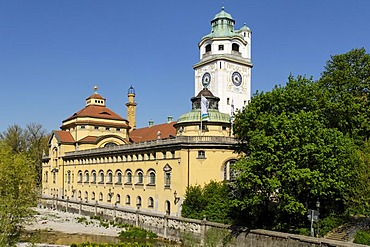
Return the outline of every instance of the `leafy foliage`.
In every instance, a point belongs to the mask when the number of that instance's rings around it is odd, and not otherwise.
[[[360,230],[358,231],[357,231],[354,239],[354,243],[359,244],[370,245],[370,230]]]
[[[16,152],[4,142],[0,142],[0,246],[13,246],[17,240],[21,224],[30,217],[31,217],[33,213],[30,209],[31,206],[35,206],[36,200],[36,174],[31,160],[27,154]]]
[[[204,214],[206,216],[207,220],[216,222],[225,223],[230,223],[230,206],[229,195],[230,191],[228,185],[222,182],[211,181],[210,183],[206,184],[203,188],[199,185],[189,186],[186,191],[185,196],[185,200],[183,204],[181,213],[184,217],[196,219],[203,219]]]
[[[326,217],[334,213],[340,215],[348,212],[348,207],[364,211],[368,210],[368,206],[360,208],[361,201],[368,199],[369,190],[366,186],[369,176],[369,164],[365,154],[370,150],[359,149],[368,137],[370,128],[369,123],[368,91],[370,80],[370,57],[364,49],[355,49],[346,54],[333,56],[328,62],[320,80],[316,82],[311,79],[300,76],[296,78],[289,76],[286,86],[276,86],[271,92],[255,94],[250,104],[237,114],[234,124],[234,132],[240,142],[237,151],[245,156],[235,164],[234,169],[238,175],[233,187],[233,206],[237,213],[235,219],[254,227],[263,227],[284,230],[291,230],[307,222],[305,214],[308,208],[315,209],[315,201],[321,200],[321,217]]]
[[[133,226],[129,227],[125,227],[127,228],[125,230],[120,232],[119,237],[121,240],[128,239],[143,239],[148,238],[150,239],[157,238],[157,235],[154,233],[150,231]]]

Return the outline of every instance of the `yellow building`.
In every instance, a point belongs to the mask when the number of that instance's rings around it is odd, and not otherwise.
[[[94,88],[95,92],[87,98],[85,107],[62,122],[61,130],[52,132],[49,142],[49,156],[43,158],[42,171],[43,181],[42,194],[64,199],[111,205],[116,204],[121,207],[129,207],[161,213],[168,213],[172,215],[180,215],[182,203],[187,186],[196,184],[203,185],[212,180],[218,181],[229,180],[232,175],[230,171],[230,165],[237,159],[237,155],[233,151],[233,146],[236,142],[231,133],[230,113],[223,113],[218,110],[220,99],[212,94],[208,88],[212,88],[212,83],[218,83],[211,78],[212,72],[206,72],[202,82],[203,88],[196,96],[191,98],[192,110],[180,116],[178,120],[174,122],[170,116],[167,123],[156,125],[150,123],[148,127],[136,129],[136,112],[135,91],[132,86],[128,89],[127,120],[107,108],[105,99],[97,91],[97,87]],[[201,112],[202,96],[208,100],[209,121],[201,121]],[[212,21],[213,28],[224,19],[231,25],[231,16],[223,10]],[[213,32],[212,38],[207,37],[207,42],[224,40],[228,42],[235,39],[235,32],[230,38],[214,39],[217,33]],[[228,100],[221,99],[221,103],[228,105],[233,97],[231,91],[227,94]],[[218,55],[214,62],[216,66],[222,56]],[[241,78],[235,87],[243,86]],[[239,55],[234,51],[230,50],[232,57]],[[238,59],[234,61],[242,60],[242,54]],[[236,94],[240,94],[240,90],[235,90]],[[199,65],[194,70],[199,71]],[[210,49],[205,51],[210,54]],[[231,56],[226,56],[229,61]]]

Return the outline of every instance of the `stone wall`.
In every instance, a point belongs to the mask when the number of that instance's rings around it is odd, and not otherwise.
[[[223,241],[227,240],[229,246],[262,247],[311,247],[326,246],[353,247],[366,246],[356,244],[330,240],[323,238],[316,238],[299,235],[263,230],[237,230],[233,229],[228,225],[211,222],[205,220],[198,220],[190,219],[174,216],[159,214],[138,209],[131,209],[115,205],[109,205],[96,203],[88,203],[81,201],[70,201],[56,198],[44,197],[40,200],[40,206],[82,215],[89,216],[95,215],[108,220],[112,220],[133,225],[155,232],[159,236],[171,240],[188,242],[192,246],[200,245],[204,246],[222,246]]]

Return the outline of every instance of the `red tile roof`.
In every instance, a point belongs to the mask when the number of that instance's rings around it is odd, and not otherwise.
[[[106,119],[119,120],[126,121],[126,120],[106,107],[105,106],[93,105],[89,105],[75,113],[71,116],[63,121],[63,123],[72,119],[74,119],[78,117],[90,117]]]
[[[86,99],[86,100],[89,99],[104,99],[100,94],[96,93],[93,94]]]
[[[80,143],[95,143],[98,137],[94,136],[87,136],[78,141]]]
[[[155,125],[148,127],[141,128],[133,130],[130,134],[130,139],[134,142],[141,142],[155,140],[156,140],[158,136],[157,134],[159,130],[161,134],[160,136],[162,140],[163,139],[168,138],[172,136],[176,136],[176,130],[173,125],[177,123],[175,122],[170,122],[172,123],[167,123]]]
[[[75,141],[70,132],[68,131],[53,131],[53,132],[55,135],[58,141],[62,143],[74,143]]]

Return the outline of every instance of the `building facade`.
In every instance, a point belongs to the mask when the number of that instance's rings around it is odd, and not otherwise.
[[[215,15],[211,23],[211,33],[204,36],[198,44],[200,55],[200,61],[193,66],[195,73],[195,95],[204,87],[209,88],[211,92],[220,98],[220,103],[219,110],[224,113],[230,113],[242,108],[251,100],[251,70],[253,66],[251,60],[251,29],[244,24],[239,30],[234,29],[235,21],[229,13],[225,12],[223,7],[222,11]]]
[[[203,185],[212,180],[219,181],[231,179],[233,175],[229,166],[239,158],[233,150],[237,140],[232,136],[230,113],[220,112],[219,107],[224,100],[213,93],[205,82],[197,95],[191,98],[191,111],[181,115],[176,122],[170,116],[166,123],[140,128],[136,128],[136,112],[135,91],[132,86],[128,89],[127,110],[127,120],[110,110],[106,105],[106,99],[99,94],[96,86],[93,94],[86,99],[85,107],[73,114],[62,122],[61,130],[53,131],[49,141],[49,155],[43,157],[42,172],[43,179],[42,194],[62,199],[116,205],[120,207],[130,207],[165,214],[180,215],[181,207],[186,189],[190,185]],[[207,98],[209,121],[201,121],[201,97]],[[225,15],[226,11],[222,10],[220,14]],[[249,60],[244,63],[249,65]]]

